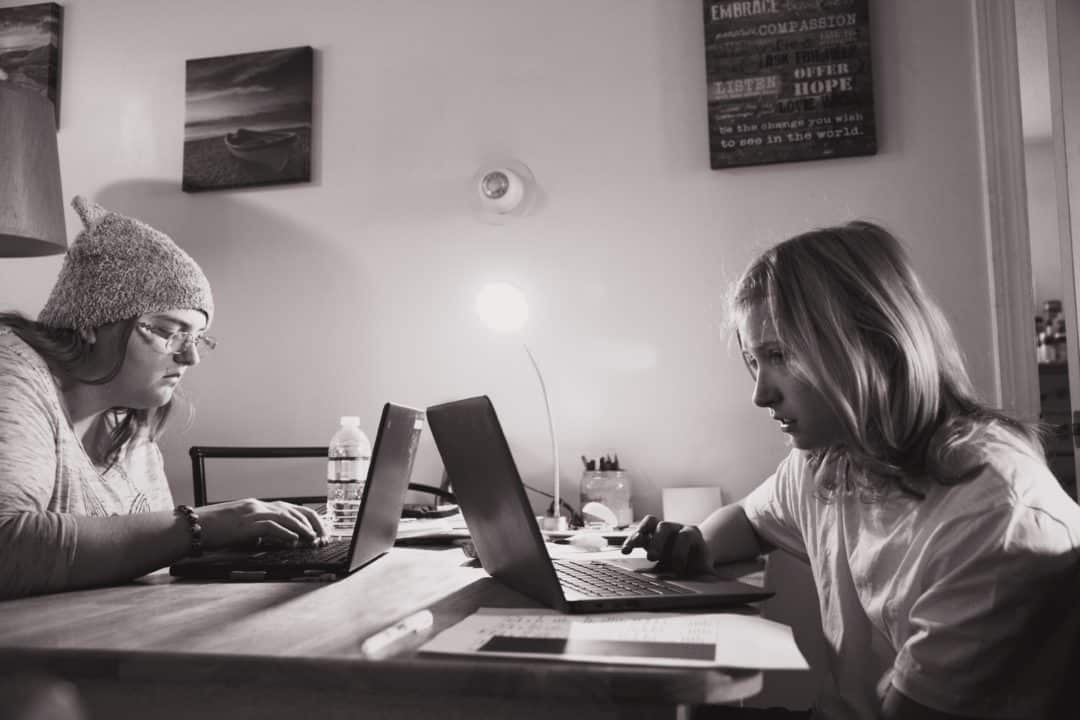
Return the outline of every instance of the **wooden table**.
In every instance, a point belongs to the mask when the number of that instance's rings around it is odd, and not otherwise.
[[[380,662],[365,660],[358,650],[364,638],[418,609],[431,608],[438,633],[482,606],[537,607],[536,603],[490,579],[482,569],[471,565],[460,549],[395,548],[387,555],[349,577],[334,583],[206,583],[175,580],[162,571],[127,585],[0,602],[0,676],[39,670],[75,683],[91,720],[138,717],[166,720],[173,718],[230,719],[393,717],[478,718],[580,717],[632,718],[681,716],[686,705],[736,701],[760,691],[760,672],[638,667],[419,655],[412,649]]]

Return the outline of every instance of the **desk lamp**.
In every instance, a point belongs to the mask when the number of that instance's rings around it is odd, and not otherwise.
[[[528,306],[523,293],[515,286],[501,282],[487,285],[478,294],[476,306],[477,313],[490,329],[497,332],[519,332],[528,318]],[[550,437],[553,465],[553,516],[545,515],[543,529],[561,531],[567,528],[566,518],[561,515],[560,478],[560,471],[557,441],[546,385],[536,359],[527,344],[523,342],[523,347],[533,367],[539,382],[545,405]]]
[[[67,249],[64,211],[53,104],[45,98],[7,83],[0,83],[0,257],[29,257],[63,253]]]

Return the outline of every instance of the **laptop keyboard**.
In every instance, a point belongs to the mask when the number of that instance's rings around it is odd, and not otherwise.
[[[556,558],[553,562],[560,583],[564,588],[571,589],[583,595],[595,597],[632,597],[694,594],[691,590],[653,579],[643,575],[620,569],[607,563],[595,561],[575,561]]]
[[[347,540],[336,540],[322,546],[308,546],[268,551],[258,556],[259,562],[265,565],[292,565],[308,563],[335,563],[344,562],[347,557],[351,543]]]

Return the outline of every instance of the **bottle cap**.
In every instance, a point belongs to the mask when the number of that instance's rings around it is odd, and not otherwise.
[[[346,426],[359,426],[360,420],[358,416],[340,416],[340,424]]]

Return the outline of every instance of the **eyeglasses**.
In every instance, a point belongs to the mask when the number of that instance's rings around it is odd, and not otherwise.
[[[212,350],[216,347],[217,341],[213,338],[202,333],[194,333],[180,330],[171,332],[144,322],[137,322],[137,327],[156,338],[164,341],[164,353],[176,355],[184,352],[193,345],[200,353]]]

